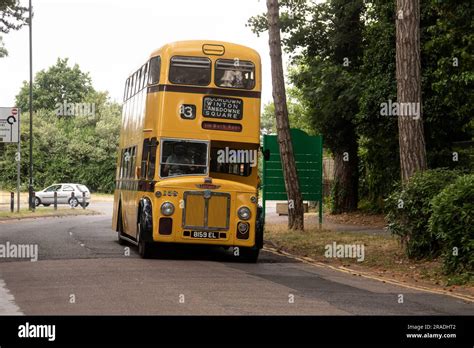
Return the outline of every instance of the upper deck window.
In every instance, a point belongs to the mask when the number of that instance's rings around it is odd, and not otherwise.
[[[206,86],[210,84],[211,78],[211,62],[208,58],[200,57],[192,57],[176,56],[171,58],[169,77],[170,82],[177,84],[179,84]]]
[[[151,85],[159,83],[160,75],[161,63],[161,59],[158,55],[157,57],[153,57],[150,61],[149,75],[148,82]]]
[[[219,59],[216,61],[215,82],[216,86],[224,87],[246,89],[253,89],[255,86],[255,65],[249,61],[242,61],[238,59],[230,60],[232,59]]]

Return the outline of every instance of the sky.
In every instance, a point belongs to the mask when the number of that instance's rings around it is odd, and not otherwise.
[[[101,91],[108,91],[112,100],[121,102],[125,79],[134,71],[145,62],[151,52],[169,42],[184,40],[200,39],[219,40],[241,44],[255,49],[261,54],[263,69],[263,83],[262,102],[272,101],[270,64],[267,32],[258,37],[245,25],[249,17],[265,12],[266,8],[265,0],[127,0],[33,0],[33,74],[54,65],[58,57],[69,58],[70,65],[77,63],[83,72],[89,72],[95,89]],[[12,31],[2,37],[9,54],[7,58],[0,58],[0,107],[14,106],[15,97],[21,88],[22,82],[29,79],[29,59],[28,26],[16,31]],[[28,5],[28,0],[20,0],[23,7]]]

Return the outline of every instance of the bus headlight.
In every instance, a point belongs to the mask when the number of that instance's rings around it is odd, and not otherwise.
[[[249,220],[251,216],[251,213],[249,208],[244,206],[244,207],[239,208],[238,213],[238,217],[242,220]]]
[[[169,216],[173,214],[175,209],[174,205],[170,202],[164,202],[161,206],[161,213],[166,216]]]

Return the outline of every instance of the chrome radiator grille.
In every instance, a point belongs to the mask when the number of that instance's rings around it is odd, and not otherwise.
[[[210,231],[223,230],[229,230],[230,208],[230,194],[205,190],[207,191],[188,191],[184,192],[184,199],[185,205],[183,211],[183,216],[182,225],[185,229]]]

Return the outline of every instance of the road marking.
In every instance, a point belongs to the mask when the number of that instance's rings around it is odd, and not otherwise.
[[[23,313],[20,309],[16,304],[14,300],[14,296],[10,293],[6,286],[5,282],[1,279],[0,280],[0,315],[23,315]]]
[[[315,266],[326,268],[353,275],[355,275],[374,280],[395,285],[414,290],[422,291],[435,294],[439,294],[448,296],[463,300],[469,302],[474,302],[474,297],[467,295],[463,295],[454,293],[444,290],[436,289],[423,286],[416,285],[411,285],[387,278],[379,276],[375,276],[369,273],[365,272],[358,271],[342,266],[333,266],[322,263],[308,257],[301,257],[294,255],[282,250],[265,246],[262,250],[278,255],[283,255],[286,257],[297,260],[301,262]]]

